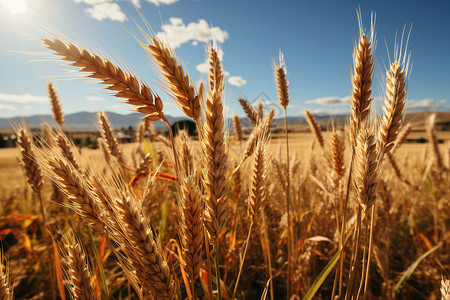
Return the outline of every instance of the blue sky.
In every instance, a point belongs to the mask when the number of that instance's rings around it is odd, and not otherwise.
[[[164,23],[169,41],[188,70],[195,83],[204,78],[205,44],[214,40],[220,44],[223,51],[223,62],[227,77],[225,100],[227,114],[237,113],[243,115],[236,98],[246,96],[251,102],[261,91],[276,102],[276,91],[273,73],[273,61],[278,59],[279,50],[283,51],[290,84],[290,102],[289,115],[301,115],[306,108],[317,114],[349,112],[349,94],[353,44],[358,34],[356,10],[360,4],[364,27],[370,27],[370,12],[376,12],[377,51],[376,56],[376,75],[374,81],[375,110],[380,112],[384,87],[385,68],[388,62],[386,44],[392,56],[396,31],[400,36],[405,23],[408,30],[413,23],[409,44],[412,66],[408,95],[408,111],[431,110],[450,111],[450,17],[450,1],[378,1],[278,1],[190,0],[133,0],[156,33],[161,32]],[[167,115],[182,116],[181,112],[164,92],[158,89],[157,77],[141,48],[129,32],[138,30],[132,19],[143,24],[130,0],[0,0],[0,117],[50,113],[45,82],[52,79],[58,90],[66,113],[104,110],[127,114],[133,109],[112,96],[93,81],[82,79],[75,70],[54,57],[39,43],[39,38],[48,37],[41,28],[48,32],[60,32],[117,54],[129,68],[135,70],[162,97]]]

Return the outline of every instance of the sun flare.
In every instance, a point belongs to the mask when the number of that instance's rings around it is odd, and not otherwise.
[[[3,6],[10,14],[14,15],[18,15],[27,13],[28,9],[27,5],[26,0],[0,0],[0,2]]]

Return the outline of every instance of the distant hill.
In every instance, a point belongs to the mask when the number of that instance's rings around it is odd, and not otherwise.
[[[69,114],[65,116],[64,129],[71,130],[94,130],[98,129],[96,113],[86,112],[80,112],[78,113]],[[36,116],[7,118],[0,118],[0,129],[10,129],[14,126],[25,122],[29,128],[40,128],[44,120],[53,126],[56,126],[54,121],[51,115],[34,115]],[[127,115],[123,115],[111,112],[106,112],[111,123],[116,129],[132,127],[136,128],[137,123],[140,122],[143,115],[139,113],[132,113]],[[186,117],[176,117],[166,116],[168,120],[171,124],[177,121],[187,119]],[[165,129],[166,125],[162,121],[154,122],[154,124],[157,130]]]
[[[96,113],[84,112],[69,114],[65,116],[64,128],[68,130],[98,130]],[[0,118],[0,129],[11,129],[15,125],[21,124],[23,121],[31,128],[40,128],[45,120],[51,125],[56,126],[51,115],[36,115],[27,117]],[[123,115],[111,112],[106,112],[110,121],[115,129],[127,128],[131,126],[135,129],[137,124],[141,119],[143,115],[139,113],[131,113],[127,115]],[[322,129],[330,129],[332,126],[339,127],[343,126],[350,116],[347,115],[335,115],[331,116],[315,116]],[[415,130],[421,130],[425,129],[427,121],[432,112],[419,112],[417,113],[407,114],[405,118],[405,123],[410,123]],[[298,131],[309,130],[306,120],[304,116],[290,116],[287,123],[291,126],[291,130]],[[437,112],[436,121],[436,129],[450,131],[450,112]],[[168,129],[162,121],[158,121],[153,123],[158,131]],[[171,124],[177,121],[187,119],[187,117],[178,117],[166,116]],[[284,119],[280,118],[276,118],[273,122],[275,127],[280,127],[284,126]],[[250,121],[246,118],[241,118],[241,122],[244,127],[250,126]],[[228,124],[232,124],[231,119]]]

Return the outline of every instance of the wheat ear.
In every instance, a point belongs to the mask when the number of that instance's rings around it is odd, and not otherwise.
[[[442,298],[440,299],[445,300],[450,300],[450,279],[442,279],[441,281],[441,285],[440,290]]]
[[[262,101],[258,101],[256,104],[256,108],[258,123],[262,121],[264,117],[264,107]]]
[[[357,140],[355,162],[355,174],[353,182],[354,184],[354,193],[356,199],[363,209],[365,213],[371,208],[375,201],[376,193],[377,163],[377,156],[375,140],[374,136],[370,129],[365,129],[360,132]]]
[[[268,167],[270,162],[269,158],[268,147],[270,136],[266,136],[258,140],[255,151],[254,156],[250,191],[249,196],[249,204],[250,222],[255,222],[259,212],[263,210],[266,202],[267,194],[268,172]]]
[[[439,148],[438,143],[438,139],[436,134],[435,123],[436,114],[432,114],[429,119],[428,121],[427,128],[427,132],[430,143],[433,151],[434,159],[436,164],[439,169],[443,170],[444,166],[441,154]]]
[[[103,221],[103,209],[98,205],[96,195],[92,192],[92,188],[75,168],[75,167],[64,158],[52,156],[48,160],[48,166],[46,170],[59,186],[69,199],[71,208],[86,220],[90,225],[102,232],[105,225]]]
[[[48,81],[50,82],[47,82],[47,87],[51,105],[52,109],[53,117],[54,119],[60,127],[61,128],[63,127],[64,119],[64,114],[62,109],[61,102],[56,89],[52,82]]]
[[[235,134],[236,137],[239,142],[243,140],[243,136],[242,127],[240,119],[238,115],[234,114],[233,117],[233,122]]]
[[[254,157],[250,190],[249,195],[249,209],[250,223],[249,230],[244,251],[240,264],[239,270],[234,289],[232,299],[235,299],[235,297],[247,252],[253,226],[259,213],[263,210],[266,202],[267,194],[268,170],[269,163],[268,150],[268,146],[270,137],[266,135],[266,137],[259,139],[256,146]]]
[[[60,132],[57,137],[57,143],[64,157],[66,157],[68,161],[72,164],[77,171],[81,172],[81,169],[73,152],[73,146],[67,138],[62,132]]]
[[[153,121],[160,120],[165,120],[163,112],[163,104],[158,95],[154,94],[148,86],[144,83],[139,82],[136,77],[129,72],[125,71],[107,59],[75,45],[69,42],[64,42],[56,38],[51,39],[42,39],[44,45],[64,60],[72,63],[73,66],[81,68],[79,71],[89,73],[88,77],[100,80],[102,84],[106,85],[106,89],[113,91],[117,97],[126,99],[126,102],[134,106],[138,106],[136,110],[147,115],[143,118]]]
[[[324,149],[324,140],[322,135],[321,130],[315,118],[309,111],[310,110],[305,110],[304,112],[308,123],[310,126],[311,130],[314,134],[318,142],[322,149]]]
[[[372,98],[370,98],[371,94],[371,86],[373,78],[373,53],[372,42],[367,39],[366,35],[362,33],[357,44],[354,48],[353,59],[354,66],[352,80],[351,108],[352,120],[352,139],[355,139],[362,124],[367,118],[369,114]]]
[[[157,242],[143,214],[143,211],[136,205],[134,200],[129,198],[124,198],[117,202],[117,216],[116,221],[121,228],[121,231],[112,234],[120,234],[121,238],[117,240],[122,243],[124,252],[130,261],[130,267],[136,274],[143,286],[148,290],[152,292],[156,299],[172,299],[174,295],[173,292],[173,285],[169,268],[163,257],[161,247]]]
[[[21,163],[25,172],[27,179],[33,190],[36,194],[40,195],[42,191],[43,185],[43,177],[41,168],[37,161],[35,157],[34,150],[35,152],[34,145],[31,134],[29,133],[28,129],[24,128],[20,128],[17,132],[17,141],[20,148],[21,156]]]
[[[178,149],[181,164],[180,167],[181,170],[183,175],[187,176],[195,173],[194,162],[194,158],[191,145],[190,142],[187,132],[183,130],[184,131],[180,131],[178,136],[180,141],[179,150]]]
[[[202,145],[203,178],[204,194],[204,201],[206,206],[205,217],[205,225],[210,235],[212,240],[216,239],[224,227],[226,219],[226,197],[227,169],[228,157],[224,141],[225,141],[222,97],[223,87],[223,77],[218,56],[216,50],[211,47],[209,51],[210,63],[209,86],[205,110],[205,121],[203,126]]]
[[[258,118],[257,113],[253,108],[248,102],[246,99],[240,98],[239,101],[247,116],[253,125],[254,126],[256,126],[258,122]]]
[[[0,299],[5,300],[13,300],[14,296],[13,295],[13,288],[11,284],[8,265],[4,257],[3,252],[4,251],[0,251]]]
[[[412,127],[410,123],[409,123],[405,125],[399,133],[396,141],[394,146],[391,151],[393,152],[391,153],[395,153],[400,146],[405,142],[408,136],[411,132],[412,131]]]
[[[201,116],[201,108],[198,96],[195,95],[195,89],[192,84],[192,81],[188,75],[184,72],[183,68],[177,59],[172,49],[164,45],[157,37],[153,37],[150,44],[145,47],[150,53],[159,67],[163,75],[166,79],[165,84],[170,89],[170,94],[182,111],[189,117],[198,122]]]
[[[384,154],[389,152],[393,148],[403,121],[407,89],[405,74],[405,70],[399,62],[395,62],[391,64],[390,69],[387,73],[386,78],[386,93],[384,111],[380,126],[377,143],[379,160],[381,160]]]
[[[98,121],[101,128],[101,135],[107,146],[110,154],[118,160],[120,164],[124,164],[122,153],[119,147],[119,144],[115,135],[114,131],[111,126],[105,113],[101,111],[97,113]]]
[[[280,102],[280,105],[286,110],[289,103],[288,80],[287,82],[285,68],[283,64],[281,62],[281,64],[275,67],[275,78],[276,80],[278,97]]]
[[[344,152],[345,146],[344,142],[339,135],[338,132],[334,131],[331,136],[331,144],[332,154],[333,168],[336,173],[338,176],[338,178],[342,178],[345,172],[344,156]]]
[[[96,299],[96,295],[94,283],[93,278],[94,278],[89,267],[85,253],[81,245],[77,242],[73,241],[73,244],[66,244],[65,248],[67,255],[65,262],[69,279],[71,295],[73,299],[80,300],[92,300]]]
[[[272,123],[274,117],[275,111],[272,109],[267,115],[261,123],[257,123],[252,132],[247,140],[247,143],[244,152],[243,152],[241,160],[235,170],[239,169],[239,168],[246,159],[253,154],[255,148],[258,140],[266,136],[270,133],[270,127]]]
[[[185,264],[185,269],[192,286],[198,276],[201,263],[202,248],[204,236],[203,234],[202,209],[200,194],[194,180],[193,176],[188,176],[184,178],[181,178],[180,183],[180,235],[183,252],[183,256]]]

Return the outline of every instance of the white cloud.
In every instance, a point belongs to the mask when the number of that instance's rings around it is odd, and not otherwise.
[[[406,105],[408,111],[416,111],[433,110],[437,110],[446,104],[447,101],[445,99],[439,100],[435,100],[431,98],[424,98],[426,99],[418,100],[407,100]]]
[[[28,7],[26,1],[24,0],[0,0],[0,3],[8,10],[10,14],[15,15],[24,14],[28,11]]]
[[[345,96],[347,97],[323,97],[310,100],[307,100],[306,103],[310,104],[329,105],[348,105],[350,102],[350,96]]]
[[[231,85],[235,86],[240,87],[246,84],[247,82],[246,80],[239,76],[230,76],[228,79],[228,83]]]
[[[85,3],[90,5],[94,5],[107,2],[111,2],[111,0],[74,0],[75,3]]]
[[[147,0],[147,2],[151,3],[157,6],[159,6],[161,4],[169,5],[174,3],[180,0]]]
[[[93,96],[88,96],[85,98],[89,101],[94,102],[98,102],[105,101],[105,99],[101,97]]]
[[[202,63],[197,65],[196,67],[197,71],[199,71],[201,73],[207,74],[209,69],[209,64],[208,60],[207,60]]]
[[[7,105],[0,103],[0,110],[4,110],[15,111],[16,109],[17,108],[11,105]]]
[[[157,35],[161,40],[166,41],[166,36],[172,48],[176,48],[181,46],[183,44],[191,41],[196,42],[194,41],[206,43],[212,41],[223,43],[227,39],[229,35],[227,31],[223,30],[218,27],[210,27],[206,20],[200,19],[197,23],[193,22],[186,25],[181,18],[169,18],[170,23],[163,26],[165,32],[158,32]]]
[[[140,8],[141,7],[140,2],[140,0],[131,0],[132,3],[138,8]]]
[[[120,7],[117,3],[103,2],[105,3],[96,4],[93,6],[85,10],[91,17],[97,20],[101,21],[105,19],[109,19],[113,21],[117,21],[122,22],[126,21],[127,19],[126,15],[123,13]]]
[[[19,103],[21,104],[26,103],[40,103],[47,102],[49,101],[47,97],[41,96],[36,96],[29,94],[10,94],[0,93],[0,101],[6,102]]]

